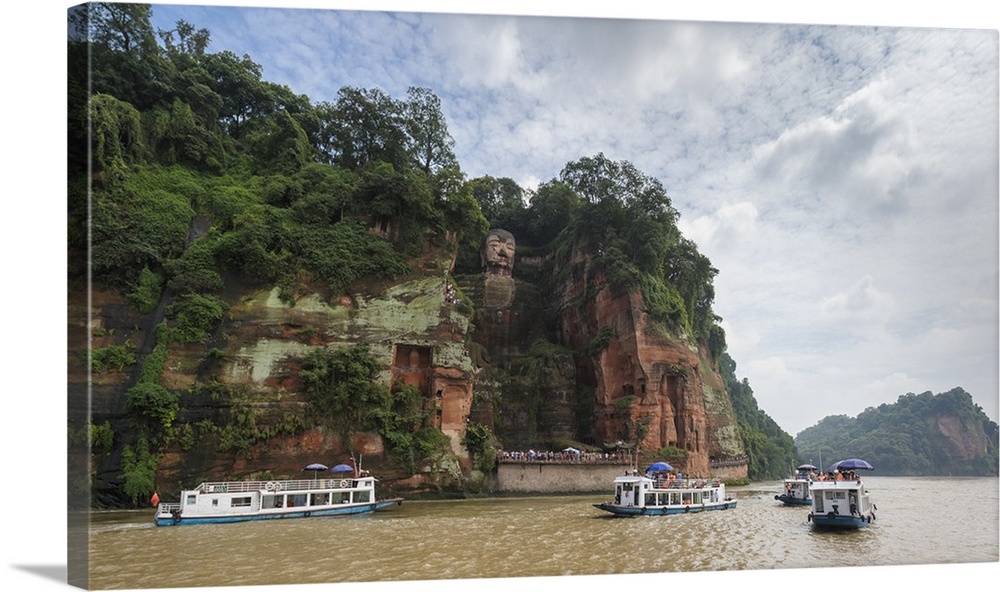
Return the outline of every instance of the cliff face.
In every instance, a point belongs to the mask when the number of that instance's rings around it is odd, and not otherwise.
[[[642,294],[637,292],[618,292],[600,272],[594,272],[588,258],[577,254],[572,264],[574,271],[563,284],[557,299],[559,303],[558,326],[562,341],[578,352],[592,349],[593,340],[604,331],[607,337],[599,353],[586,364],[594,382],[593,430],[596,437],[606,442],[638,441],[643,452],[673,447],[685,450],[688,456],[681,466],[688,472],[698,475],[713,475],[713,462],[742,457],[743,451],[733,410],[723,382],[708,353],[685,335],[671,335],[667,329],[652,321],[645,311]],[[746,465],[741,463],[735,472],[727,472],[727,476],[746,478]],[[584,297],[584,289],[594,294],[591,298]]]
[[[708,355],[684,336],[671,336],[649,320],[639,293],[616,294],[600,276],[590,277],[585,260],[553,295],[513,275],[513,246],[501,266],[484,264],[484,273],[457,277],[458,288],[473,303],[471,310],[457,299],[449,278],[451,254],[425,257],[406,278],[355,286],[346,296],[307,292],[290,304],[279,299],[277,289],[230,291],[228,316],[208,343],[170,344],[160,384],[180,396],[180,410],[157,467],[155,487],[166,492],[199,482],[269,475],[296,477],[309,462],[342,463],[351,450],[361,455],[365,467],[377,473],[387,489],[399,492],[463,488],[474,467],[462,440],[469,422],[490,426],[506,450],[555,445],[562,440],[597,445],[640,440],[643,452],[673,446],[688,452],[682,469],[695,474],[713,475],[712,460],[742,455],[736,424],[723,383]],[[311,350],[366,343],[382,369],[377,382],[385,385],[406,384],[419,390],[433,426],[447,436],[451,454],[409,475],[392,462],[378,433],[356,432],[348,440],[334,429],[306,426],[307,403],[300,374],[302,361]],[[119,439],[127,433],[125,398],[151,345],[154,329],[163,311],[140,316],[119,293],[92,292],[89,311],[91,344],[96,348],[128,343],[135,347],[137,362],[123,369],[93,375],[89,400],[92,424],[111,423]],[[92,454],[97,497],[113,504],[121,484],[121,443]],[[85,405],[86,365],[76,364],[71,372],[71,407]],[[84,331],[86,311],[85,293],[71,296],[71,331]],[[241,425],[255,437],[237,447],[222,426]],[[611,335],[602,351],[591,352],[591,342],[607,326]],[[743,467],[725,476],[747,476]]]
[[[936,427],[945,440],[947,447],[954,457],[963,461],[968,461],[985,456],[989,450],[990,442],[988,437],[980,430],[971,430],[968,425],[958,417],[952,414],[939,414],[935,420]]]

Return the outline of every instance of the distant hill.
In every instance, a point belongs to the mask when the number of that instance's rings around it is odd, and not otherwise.
[[[867,408],[854,419],[845,415],[829,416],[795,436],[795,444],[801,460],[817,464],[821,461],[827,466],[842,458],[859,457],[869,461],[879,475],[998,475],[998,424],[987,417],[980,406],[974,403],[970,394],[957,386],[950,391],[934,395],[930,392],[901,395],[896,403]]]

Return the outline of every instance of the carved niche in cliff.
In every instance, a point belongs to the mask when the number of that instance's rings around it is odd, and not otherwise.
[[[429,395],[429,371],[431,367],[431,349],[425,346],[406,344],[396,344],[392,368],[392,383],[408,385],[417,389],[425,396]]]

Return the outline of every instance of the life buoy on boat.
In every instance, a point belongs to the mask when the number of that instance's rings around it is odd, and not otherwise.
[[[279,482],[273,482],[273,490],[276,491],[280,491],[283,489],[283,485]]]
[[[348,487],[348,482],[346,479],[342,479],[340,482],[340,487],[344,488]]]

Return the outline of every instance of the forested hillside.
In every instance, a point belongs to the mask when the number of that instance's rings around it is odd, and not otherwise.
[[[518,236],[518,256],[545,260],[543,265],[518,270],[545,286],[557,281],[578,248],[588,251],[618,288],[640,290],[650,316],[703,345],[720,367],[740,422],[740,435],[750,456],[750,479],[773,478],[784,472],[793,453],[790,438],[757,407],[747,381],[737,382],[734,363],[725,353],[725,335],[713,310],[715,268],[675,226],[678,215],[660,182],[625,162],[613,162],[599,154],[568,163],[558,177],[527,191],[508,178],[467,178],[460,166],[438,96],[429,88],[412,88],[400,99],[378,90],[343,86],[334,100],[315,102],[287,87],[267,82],[251,56],[208,52],[210,32],[180,21],[172,31],[153,31],[150,5],[93,3],[76,12],[71,20],[68,82],[70,291],[99,290],[123,294],[131,310],[156,324],[143,345],[91,334],[90,369],[96,379],[132,368],[118,421],[82,427],[95,449],[120,459],[127,491],[134,499],[149,489],[161,449],[196,439],[198,428],[177,423],[183,396],[236,397],[209,380],[186,392],[164,385],[164,361],[170,349],[203,348],[203,374],[221,357],[220,328],[247,289],[277,286],[279,298],[290,305],[317,290],[332,300],[360,281],[400,279],[427,259],[446,252],[455,262],[453,273],[479,271],[478,247],[488,228],[506,228]],[[412,454],[435,447],[418,419],[407,423],[393,398],[375,400],[360,419]],[[242,423],[212,428],[236,449],[325,419],[317,413],[263,429],[248,415]],[[86,354],[70,364],[88,364]]]
[[[842,458],[860,457],[872,463],[879,475],[998,475],[998,424],[987,417],[980,406],[974,403],[970,394],[958,387],[947,392],[934,395],[929,392],[901,395],[895,403],[869,407],[853,418],[845,415],[828,416],[796,436],[795,444],[803,461],[830,463]]]

